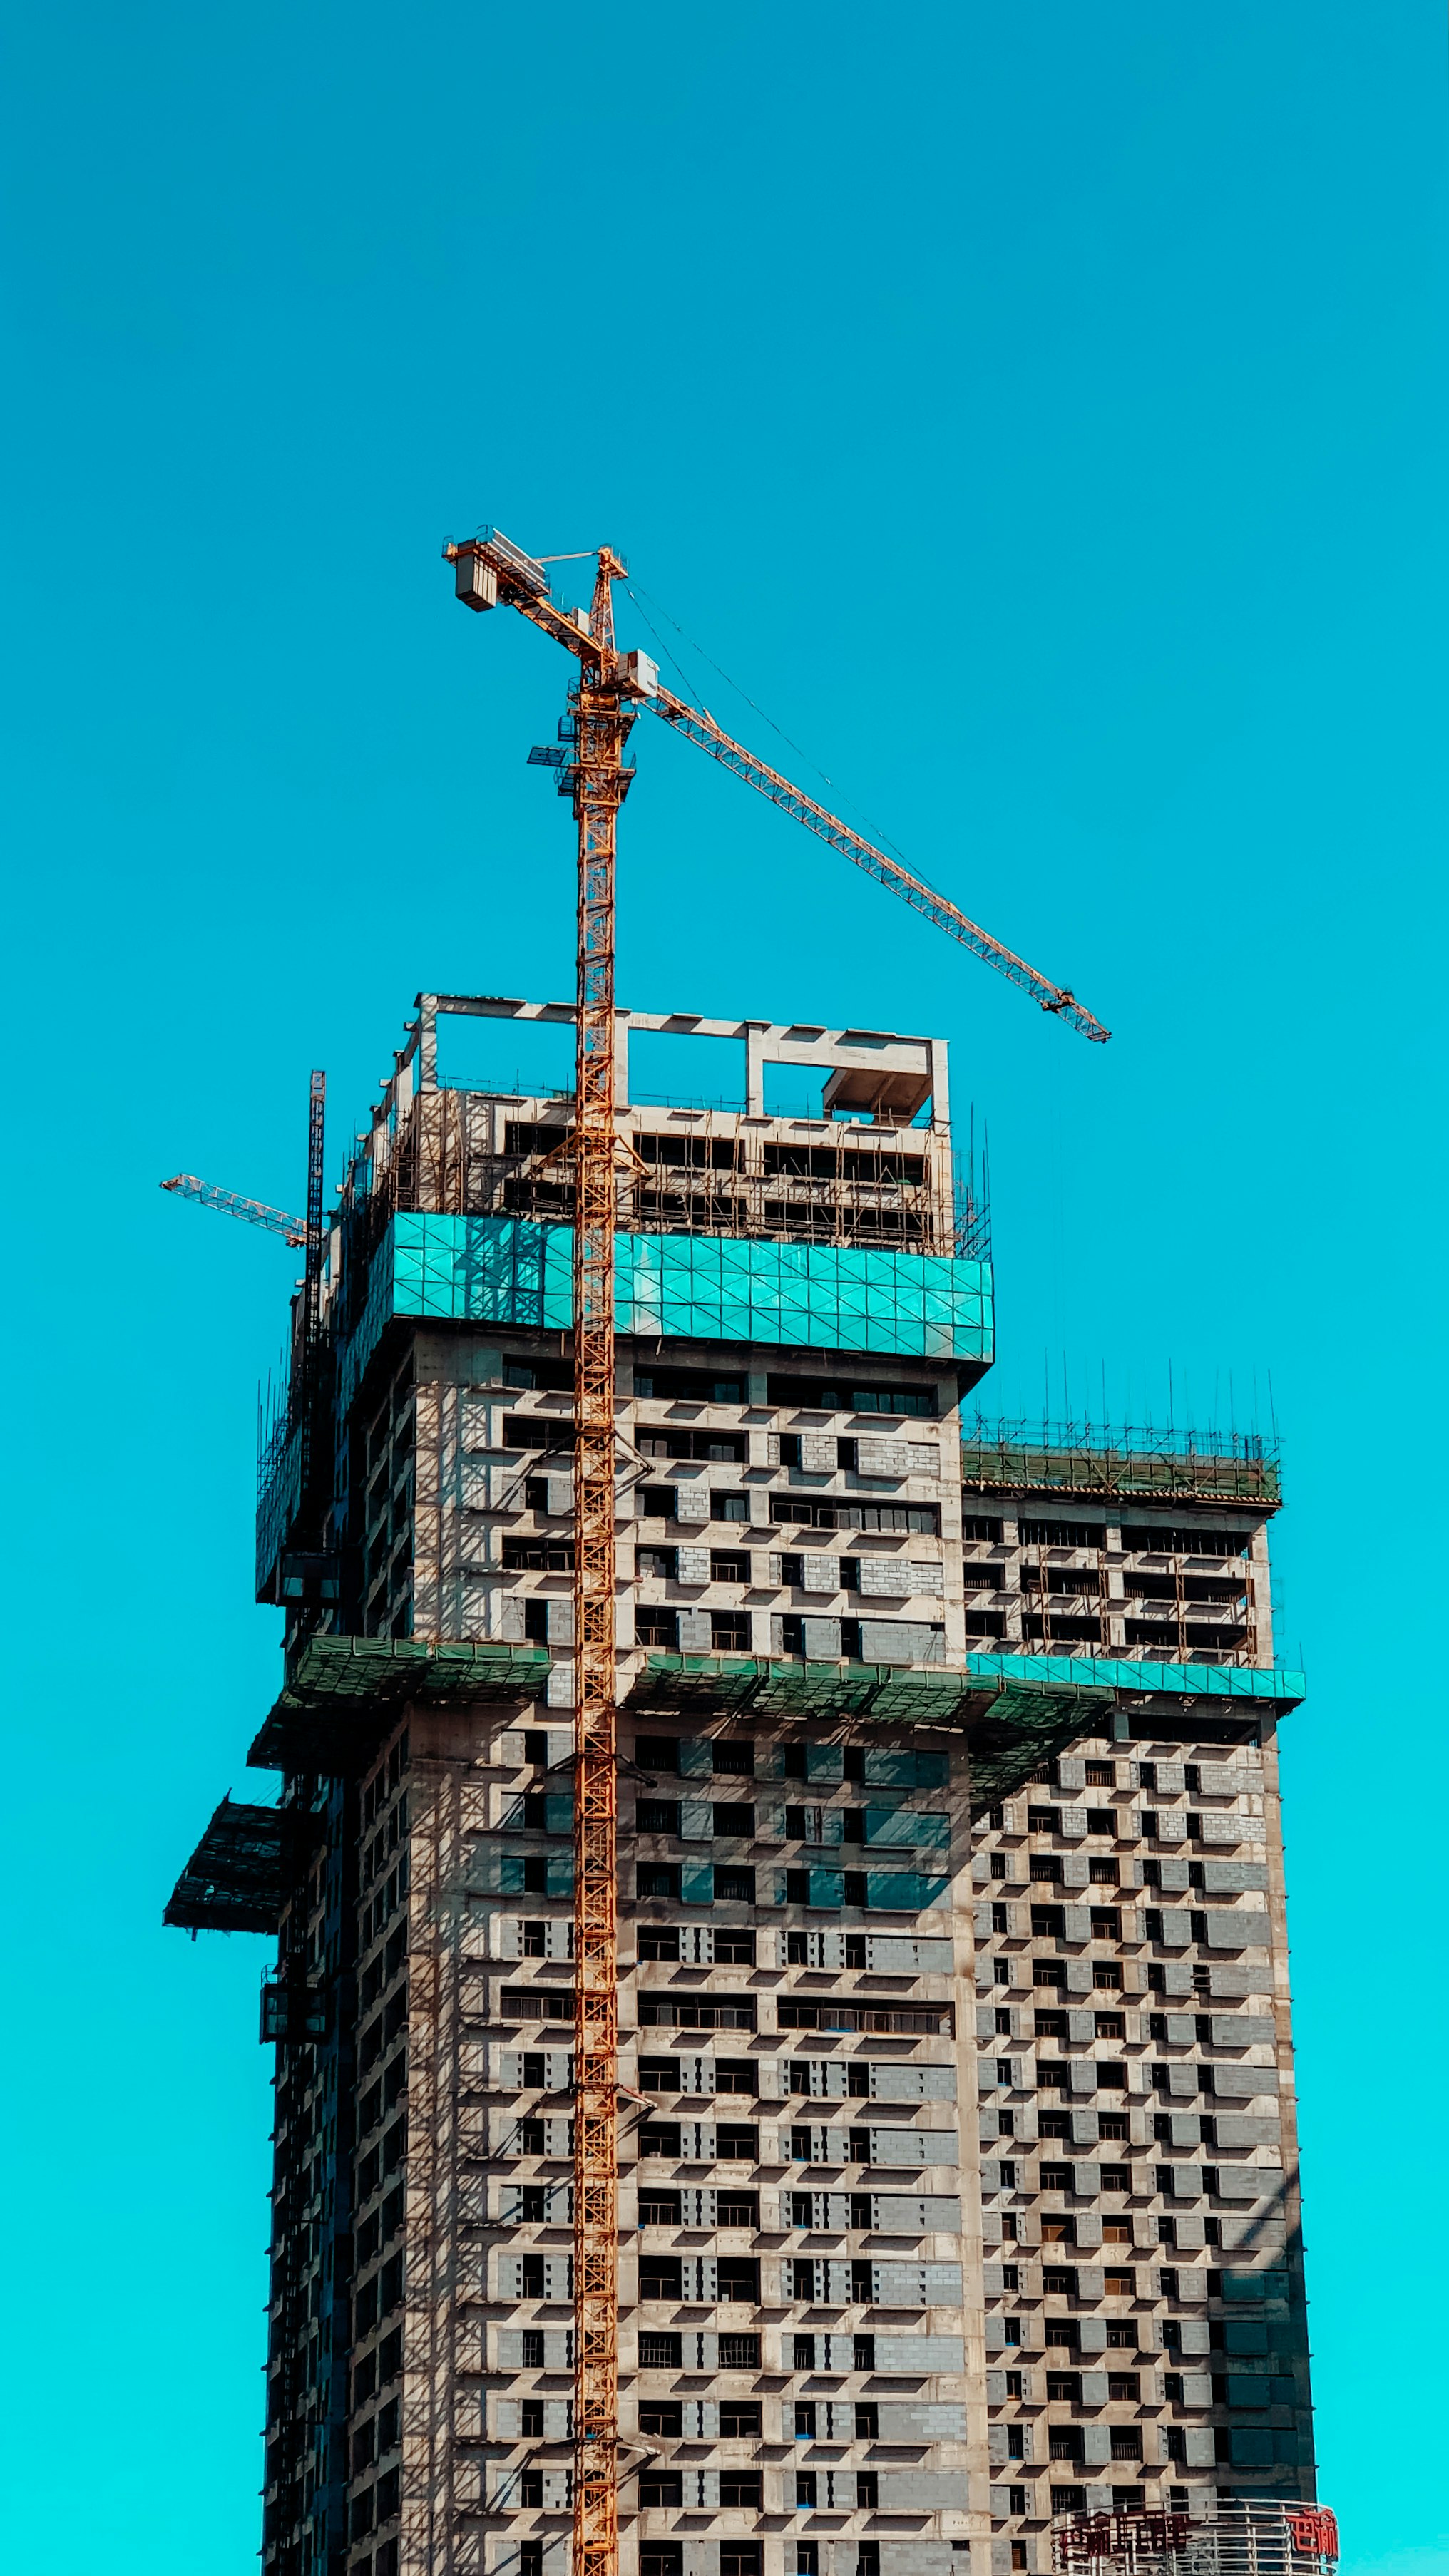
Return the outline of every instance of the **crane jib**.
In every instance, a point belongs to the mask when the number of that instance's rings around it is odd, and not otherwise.
[[[738,744],[710,720],[662,689],[649,703],[660,717],[817,835],[1037,1000],[1045,1011],[1066,1018],[1093,1042],[1106,1042],[1110,1034],[1068,989],[1058,987],[936,892]]]

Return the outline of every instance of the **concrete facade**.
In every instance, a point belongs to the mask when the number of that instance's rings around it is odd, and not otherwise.
[[[1111,1727],[1084,1736],[1037,1780],[992,1808],[977,1838],[977,1994],[993,2528],[1002,2565],[1047,2566],[1052,2515],[1146,2502],[1209,2514],[1218,2496],[1312,2497],[1313,2463],[1275,1715],[1237,1720],[1201,1697],[1175,1708],[1157,1692],[1118,1704]],[[1239,1501],[1149,1500],[1114,1492],[1106,1462],[1090,1497],[974,1484],[965,1522],[1009,1617],[1042,1595],[1042,1573],[1066,1572],[1075,1654],[1121,1650],[1123,1628],[1148,1600],[1161,1620],[1217,1624],[1216,1653],[1267,1669],[1273,1660],[1265,1511]],[[1179,1633],[1171,1655],[1205,1653]]]
[[[635,1246],[619,1355],[622,2576],[933,2576],[1049,2566],[1051,2517],[1126,2489],[1149,2503],[1312,2491],[1273,1722],[1295,1693],[1273,1667],[1263,1499],[1119,1493],[1129,1470],[1101,1460],[1066,1502],[1050,1468],[963,1436],[961,1405],[993,1354],[982,1214],[953,1200],[944,1046],[894,1034],[620,1015],[640,1032],[734,1038],[745,1070],[740,1111],[632,1104],[620,1236]],[[436,1086],[439,1017],[565,1018],[561,1008],[452,1000],[422,1003],[342,1192],[323,1295],[334,1502],[321,1550],[295,1544],[297,1405],[267,1444],[259,1515],[259,1592],[288,1606],[288,1684],[252,1755],[281,1770],[276,2148],[264,2566],[275,2576],[566,2576],[570,2538],[572,1885],[571,1368],[552,1263],[570,1211],[564,1102]],[[819,1077],[818,1120],[765,1112],[769,1064]]]

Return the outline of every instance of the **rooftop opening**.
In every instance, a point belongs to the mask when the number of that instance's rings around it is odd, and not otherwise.
[[[572,1022],[444,1012],[437,1013],[437,1080],[440,1088],[533,1097],[574,1093],[575,1031]]]
[[[629,1035],[629,1095],[632,1103],[742,1112],[745,1106],[746,1049],[740,1039],[698,1035],[687,1031],[657,1031],[631,1027]]]

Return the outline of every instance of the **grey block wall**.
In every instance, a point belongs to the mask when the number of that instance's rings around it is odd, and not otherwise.
[[[979,1826],[975,1852],[986,2347],[993,2528],[1003,2567],[1049,2568],[1051,2522],[1064,2512],[1143,2503],[1210,2513],[1214,2495],[1312,2497],[1314,2481],[1275,1720],[1235,1724],[1202,1696],[1186,1707],[1164,1695],[1134,1703],[1115,1731],[1084,1742]],[[991,1501],[996,1535],[974,1541],[1003,1599],[1025,1591],[1023,1565],[1089,1564],[1112,1617],[1139,1567],[1241,1591],[1251,1615],[1239,1659],[1272,1662],[1266,1545],[1261,1513],[1115,1503],[1062,1507],[1019,1492],[967,1500],[968,1599],[973,1502]],[[1023,1540],[1054,1525],[1068,1545]]]

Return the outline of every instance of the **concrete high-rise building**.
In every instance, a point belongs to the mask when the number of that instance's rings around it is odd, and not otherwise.
[[[1265,1530],[1279,1491],[1262,1443],[1040,1438],[986,1430],[970,1398],[994,1356],[985,1212],[954,1175],[944,1045],[885,1032],[620,1014],[619,1360],[621,2484],[623,2576],[945,2576],[1050,2567],[1052,2523],[1082,2510],[1313,2496],[1273,1730],[1301,1686],[1274,1663]],[[571,2456],[571,1290],[566,1098],[439,1085],[439,1020],[572,1021],[569,1009],[425,996],[344,1182],[318,1295],[295,1303],[292,1390],[262,1456],[257,1591],[286,1610],[285,1682],[251,1752],[282,1779],[278,1807],[222,1805],[171,1898],[173,1923],[279,1933],[262,2019],[277,2052],[264,2562],[270,2576],[568,2576]],[[736,1043],[738,1109],[630,1096],[627,1040],[667,1033]],[[812,1087],[807,1117],[767,1108],[769,1067]]]

